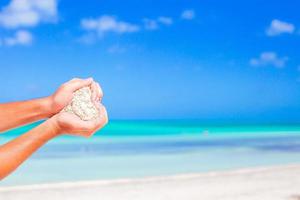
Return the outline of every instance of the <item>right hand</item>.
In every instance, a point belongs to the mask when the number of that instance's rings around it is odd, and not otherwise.
[[[84,121],[80,119],[77,115],[70,113],[65,112],[61,112],[53,116],[52,119],[54,122],[59,134],[63,134],[64,133],[68,134],[81,136],[88,137],[92,136],[95,132],[106,125],[108,121],[108,118],[107,113],[105,107],[101,104],[102,105],[97,104],[100,114],[96,119],[89,121]]]

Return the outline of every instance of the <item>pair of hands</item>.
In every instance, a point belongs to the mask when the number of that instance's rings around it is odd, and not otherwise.
[[[52,116],[50,119],[53,124],[53,126],[57,129],[59,134],[65,133],[69,134],[82,136],[89,137],[93,135],[96,131],[104,126],[108,122],[108,118],[106,110],[104,106],[100,102],[103,96],[103,93],[99,83],[95,82],[92,78],[84,79],[75,78],[63,84],[62,84],[54,94],[48,97],[49,112]],[[92,100],[97,108],[98,108],[100,113],[99,117],[93,120],[89,121],[84,121],[80,119],[77,115],[65,112],[59,112],[70,103],[73,97],[73,93],[77,90],[83,87],[87,87],[87,86],[91,88],[92,92]]]

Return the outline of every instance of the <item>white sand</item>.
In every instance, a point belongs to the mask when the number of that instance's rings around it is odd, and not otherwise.
[[[91,200],[95,199],[104,200],[171,200],[263,200],[300,200],[300,165],[289,165],[287,166],[246,169],[233,171],[209,173],[147,178],[109,181],[95,181],[71,183],[65,183],[41,185],[28,186],[6,187],[0,188],[0,200]]]
[[[74,92],[74,95],[72,100],[69,105],[68,105],[61,111],[63,112],[67,112],[72,113],[76,115],[81,118],[81,119],[86,121],[94,119],[98,117],[99,116],[99,112],[98,110],[92,101],[91,97],[92,95],[91,89],[88,87],[84,87]]]

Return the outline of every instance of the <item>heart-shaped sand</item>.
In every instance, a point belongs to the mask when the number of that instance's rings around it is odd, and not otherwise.
[[[66,112],[75,114],[76,115],[82,120],[87,121],[92,120],[96,118],[100,115],[99,111],[95,105],[94,104],[91,97],[92,96],[92,92],[90,88],[91,87],[84,87],[74,92],[74,95],[72,101],[64,108],[62,112]]]

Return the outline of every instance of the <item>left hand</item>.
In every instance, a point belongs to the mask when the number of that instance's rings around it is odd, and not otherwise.
[[[103,94],[99,84],[92,79],[93,78],[83,79],[75,78],[61,85],[54,94],[48,97],[50,106],[50,110],[51,116],[59,112],[66,106],[69,104],[73,97],[73,93],[80,88],[89,86],[91,88],[92,92],[92,101],[98,101],[102,98]]]

